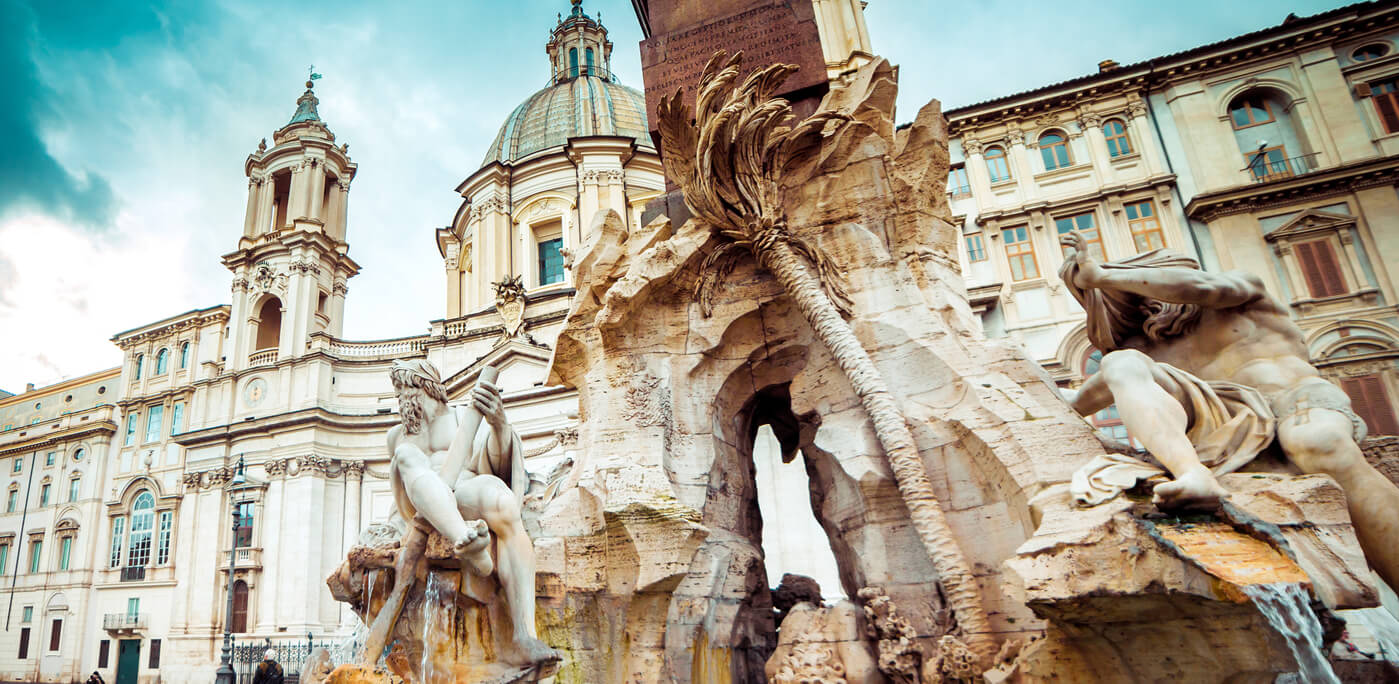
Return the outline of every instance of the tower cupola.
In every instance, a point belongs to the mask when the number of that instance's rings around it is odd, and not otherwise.
[[[613,45],[607,38],[607,31],[601,22],[599,13],[597,20],[587,15],[583,9],[581,0],[573,0],[568,16],[561,16],[546,47],[551,65],[552,83],[558,83],[583,76],[594,76],[611,81],[610,58]]]

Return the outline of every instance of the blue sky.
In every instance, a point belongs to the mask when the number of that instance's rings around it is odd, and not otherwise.
[[[115,365],[121,359],[111,335],[186,310],[228,302],[231,276],[218,262],[240,236],[246,197],[243,158],[291,116],[310,63],[326,77],[317,83],[321,115],[361,167],[350,194],[349,249],[364,270],[348,285],[346,337],[372,339],[417,334],[445,313],[444,276],[433,240],[433,228],[449,223],[459,201],[452,188],[476,168],[500,123],[515,105],[548,81],[544,42],[567,0],[298,3],[101,2],[0,0],[0,87],[8,104],[0,113],[0,329],[0,388],[12,391]],[[996,0],[958,4],[931,0],[869,0],[866,16],[875,50],[900,66],[902,120],[934,97],[954,107],[1090,73],[1102,58],[1128,63],[1281,23],[1287,13],[1313,14],[1342,4],[1307,0],[1123,2]],[[639,32],[628,0],[586,0],[585,10],[601,15],[615,45],[612,68],[626,84],[640,88]]]

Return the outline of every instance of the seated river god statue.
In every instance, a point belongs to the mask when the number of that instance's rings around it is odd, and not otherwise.
[[[1244,466],[1275,439],[1288,459],[1304,473],[1326,473],[1345,490],[1351,519],[1369,563],[1391,587],[1399,583],[1399,488],[1368,464],[1357,443],[1365,437],[1366,426],[1351,409],[1348,396],[1310,365],[1303,335],[1284,306],[1267,293],[1260,278],[1247,272],[1206,273],[1195,260],[1168,250],[1157,250],[1102,264],[1089,256],[1083,236],[1072,231],[1060,238],[1067,254],[1059,275],[1087,313],[1087,337],[1104,355],[1098,372],[1067,398],[1079,415],[1088,416],[1115,403],[1125,427],[1175,478],[1154,487],[1154,501],[1163,508],[1211,507],[1227,494],[1215,477]],[[1160,468],[1123,455],[1097,456],[1074,475],[1071,489],[1082,503],[1104,502],[1138,481],[1161,474]]]
[[[502,658],[514,665],[531,665],[559,659],[558,653],[539,640],[535,632],[535,555],[521,518],[522,501],[529,481],[523,465],[524,452],[519,437],[507,422],[499,388],[493,382],[495,373],[485,374],[471,392],[468,407],[448,408],[446,391],[436,366],[424,359],[395,362],[390,377],[399,401],[401,424],[388,431],[388,449],[392,456],[390,478],[399,514],[410,525],[400,556],[407,559],[396,572],[411,586],[412,566],[421,556],[428,525],[447,539],[460,559],[463,573],[495,574],[512,620],[514,653],[503,653]],[[389,627],[401,606],[401,599],[380,612],[393,611]],[[382,648],[383,642],[375,642],[377,618],[367,641]],[[495,557],[490,556],[491,534],[495,542]]]

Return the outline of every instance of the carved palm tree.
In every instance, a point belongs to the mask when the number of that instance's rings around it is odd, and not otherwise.
[[[772,96],[796,66],[777,64],[756,71],[738,85],[740,55],[720,51],[707,63],[701,78],[693,121],[678,92],[658,105],[665,172],[682,187],[686,203],[697,218],[711,225],[724,242],[705,258],[695,293],[705,317],[712,312],[712,288],[730,272],[739,256],[750,253],[784,288],[848,378],[873,423],[915,527],[933,563],[965,640],[984,661],[994,655],[995,647],[976,582],[935,495],[907,423],[884,379],[844,318],[850,303],[838,277],[820,248],[789,232],[783,207],[783,177],[820,146],[826,124],[849,120],[844,114],[823,110],[791,127],[790,103]]]

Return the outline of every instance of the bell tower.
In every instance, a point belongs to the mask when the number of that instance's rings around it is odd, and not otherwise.
[[[341,335],[347,282],[360,268],[348,255],[346,237],[348,192],[358,166],[348,156],[348,144],[335,145],[335,137],[319,116],[313,80],[308,80],[290,122],[273,133],[271,148],[265,138],[245,161],[248,193],[243,231],[237,250],[222,257],[223,264],[232,271],[231,352],[227,360],[229,370],[236,370],[294,359],[305,354],[310,334],[323,331],[337,337]]]

